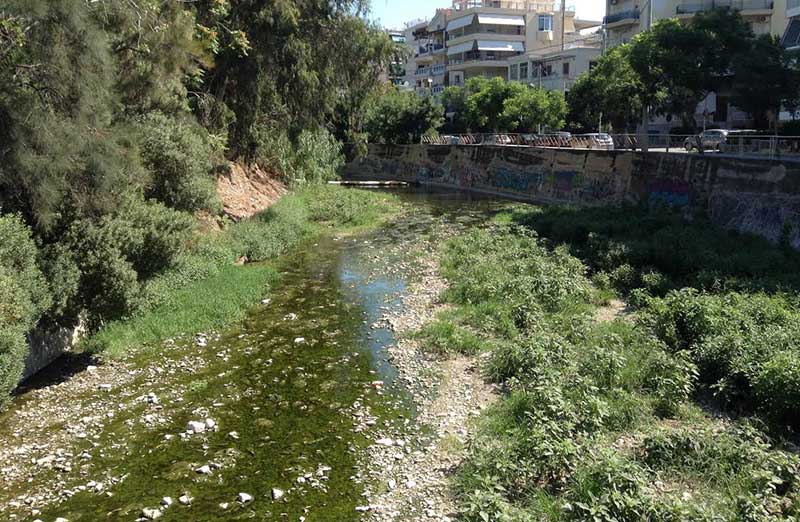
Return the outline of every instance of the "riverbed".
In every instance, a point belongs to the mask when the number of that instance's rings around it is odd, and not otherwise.
[[[116,520],[274,520],[347,521],[368,518],[412,520],[417,514],[379,513],[378,499],[417,485],[403,467],[414,468],[436,449],[435,438],[442,435],[429,409],[442,391],[442,371],[467,371],[468,361],[455,366],[441,365],[411,349],[398,352],[408,333],[430,318],[438,290],[414,301],[435,278],[437,250],[450,235],[485,223],[505,204],[462,195],[402,191],[405,211],[389,225],[367,234],[318,237],[275,261],[282,278],[249,313],[246,320],[221,332],[193,332],[141,350],[114,364],[86,367],[67,378],[31,387],[0,420],[0,517],[10,520],[75,521]],[[422,504],[419,509],[431,519],[447,520],[448,514]],[[452,426],[456,432],[465,434],[466,426]],[[454,416],[450,423],[463,423],[464,417]]]

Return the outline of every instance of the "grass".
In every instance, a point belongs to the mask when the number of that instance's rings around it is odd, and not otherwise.
[[[276,269],[268,264],[256,263],[234,267],[234,261],[243,258],[250,262],[272,261],[301,243],[320,234],[336,231],[355,232],[376,226],[390,218],[398,209],[394,198],[383,194],[325,185],[308,185],[286,196],[266,211],[246,221],[230,225],[222,231],[198,239],[176,265],[147,282],[141,296],[142,304],[135,315],[106,325],[83,342],[83,348],[113,358],[122,356],[131,350],[146,345],[152,346],[183,333],[193,333],[218,328],[242,318],[248,307],[258,302],[279,279]]]
[[[732,249],[737,238],[722,233],[717,243],[705,232],[707,258],[700,256],[694,269],[651,263],[659,257],[661,236],[646,237],[632,218],[617,226],[623,236],[642,242],[637,247],[608,247],[619,242],[612,234],[603,240],[607,247],[593,248],[592,224],[613,222],[592,210],[588,219],[571,222],[567,211],[554,211],[565,223],[529,207],[497,220],[493,230],[472,231],[446,245],[441,267],[450,284],[446,297],[453,308],[419,335],[441,351],[475,351],[475,346],[492,348],[485,370],[486,378],[503,386],[506,397],[483,415],[456,482],[462,517],[466,522],[565,520],[615,521],[670,520],[792,521],[800,518],[800,458],[776,435],[772,421],[790,422],[797,406],[797,335],[793,335],[796,299],[787,296],[794,275],[779,273],[794,262],[794,254],[747,237],[741,239],[743,247],[760,249],[738,254],[741,258],[762,256],[780,263],[771,268],[759,260],[748,274],[732,262],[721,279],[727,283],[706,288],[701,275],[718,253]],[[612,290],[630,296],[639,294],[637,321],[621,319],[597,323],[596,307],[612,297]],[[696,402],[716,390],[739,417],[724,421],[708,415]],[[559,238],[539,238],[537,224]],[[773,295],[736,293],[755,288]],[[692,283],[703,289],[674,290]],[[476,337],[464,343],[465,331]],[[612,210],[613,219],[624,217]]]
[[[207,331],[218,328],[242,318],[247,308],[266,295],[271,285],[278,281],[279,275],[273,267],[265,265],[256,265],[241,267],[231,266],[212,276],[192,283],[171,295],[168,300],[145,313],[124,321],[112,322],[92,337],[88,343],[89,347],[101,347],[105,357],[116,358],[125,355],[131,348],[142,345],[152,345],[181,334]]]

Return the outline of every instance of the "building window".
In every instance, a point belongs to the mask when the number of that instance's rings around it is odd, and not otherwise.
[[[510,80],[514,81],[519,79],[519,65],[515,64],[511,64],[513,65],[510,65]]]
[[[543,72],[542,76],[544,77],[548,77],[553,75],[552,66],[553,65],[548,65],[543,68]]]
[[[528,79],[528,70],[529,70],[527,61],[526,63],[521,63],[519,66],[519,76],[520,80],[524,80]]]
[[[538,20],[539,27],[539,31],[553,31],[553,15],[539,15]]]
[[[570,66],[569,62],[564,62],[562,65],[562,72],[564,76],[569,76],[570,72]]]

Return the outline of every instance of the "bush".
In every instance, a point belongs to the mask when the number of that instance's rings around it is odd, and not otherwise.
[[[220,156],[206,130],[194,121],[184,120],[157,112],[152,112],[136,120],[136,125],[140,138],[142,159],[152,178],[152,182],[145,194],[160,201],[171,208],[191,212],[198,210],[204,210],[215,214],[221,211],[221,203],[217,195],[215,182],[212,172],[214,158]]]
[[[719,296],[701,294],[693,290],[670,292],[664,299],[651,299],[640,315],[640,321],[654,332],[676,354],[687,351],[698,368],[701,381],[710,388],[726,403],[742,409],[755,409],[766,416],[795,425],[800,417],[792,414],[798,410],[792,404],[793,397],[800,397],[800,382],[797,378],[797,363],[793,356],[800,350],[800,317],[792,301],[782,296],[750,295],[732,293]]]
[[[21,377],[28,352],[26,335],[36,324],[44,311],[48,308],[51,302],[50,292],[44,277],[37,264],[38,254],[29,229],[18,216],[0,215],[0,409],[6,405],[9,393],[15,388]]]
[[[306,130],[299,135],[296,143],[292,143],[286,131],[269,126],[259,126],[254,134],[257,144],[254,155],[257,162],[277,172],[289,183],[323,183],[337,178],[339,169],[344,165],[343,146],[326,129]]]
[[[767,412],[780,422],[786,424],[797,425],[800,418],[800,355],[795,346],[795,350],[784,350],[775,352],[757,369],[753,378],[754,395],[758,406],[761,410]]]
[[[140,306],[141,283],[173,265],[183,250],[194,221],[190,215],[169,209],[154,201],[146,202],[130,199],[113,214],[106,216],[96,223],[85,220],[74,221],[67,235],[67,243],[73,252],[81,274],[79,288],[79,303],[88,313],[90,331],[107,321],[124,317],[136,311]]]

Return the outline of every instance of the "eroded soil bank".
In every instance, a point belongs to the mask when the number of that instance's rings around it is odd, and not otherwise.
[[[438,248],[450,234],[486,222],[496,204],[420,194],[407,196],[407,210],[389,226],[371,234],[324,238],[298,248],[280,260],[281,283],[264,291],[264,301],[252,309],[245,322],[221,332],[191,332],[108,365],[84,364],[77,373],[35,382],[0,420],[0,518],[11,520],[185,520],[446,520],[453,515],[446,479],[459,460],[468,435],[468,420],[493,398],[469,359],[438,360],[427,355],[409,334],[433,317],[444,283],[437,273]]]

